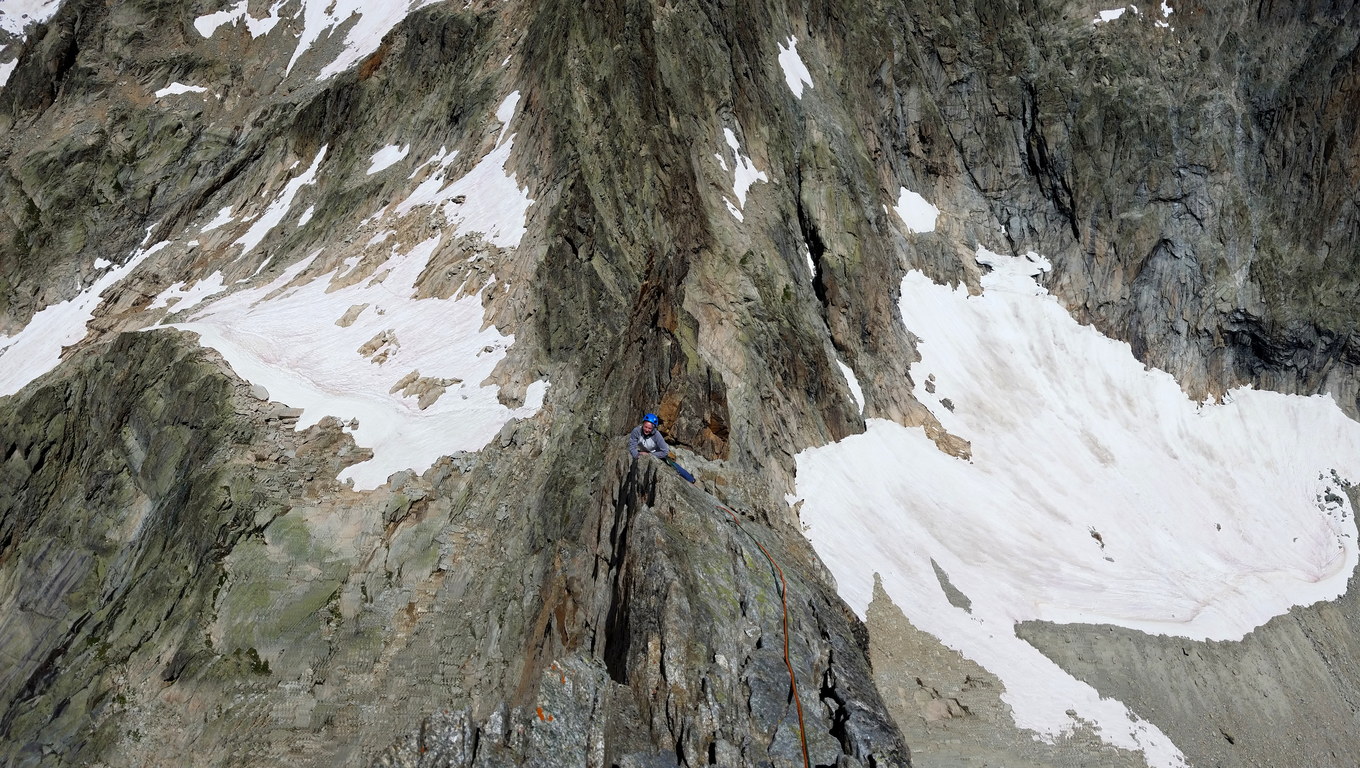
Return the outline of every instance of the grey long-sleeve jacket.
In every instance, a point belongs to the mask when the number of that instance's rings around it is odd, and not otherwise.
[[[669,455],[670,449],[661,434],[659,429],[654,428],[651,435],[644,437],[640,425],[632,431],[629,437],[629,451],[632,457],[638,457],[640,450],[648,452],[659,458],[664,458]]]

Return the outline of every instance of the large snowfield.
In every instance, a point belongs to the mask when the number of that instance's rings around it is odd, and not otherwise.
[[[1357,559],[1356,525],[1336,474],[1360,465],[1360,425],[1347,418],[1330,399],[1236,389],[1220,404],[1191,402],[1170,375],[1140,364],[1125,345],[1077,323],[1033,278],[1049,266],[1040,256],[1004,257],[979,249],[978,260],[990,268],[978,297],[910,272],[902,282],[900,308],[905,326],[920,338],[921,361],[910,368],[917,394],[950,432],[972,442],[971,461],[947,456],[918,430],[871,418],[864,433],[798,455],[797,489],[807,535],[838,581],[839,593],[864,617],[876,579],[912,622],[999,676],[1018,725],[1052,740],[1077,726],[1069,710],[1116,746],[1143,750],[1152,766],[1182,766],[1184,757],[1162,732],[1068,674],[1014,634],[1014,623],[1031,619],[1106,624],[1197,639],[1234,640],[1287,609],[1342,595]],[[951,605],[931,562],[972,602],[968,610]]]

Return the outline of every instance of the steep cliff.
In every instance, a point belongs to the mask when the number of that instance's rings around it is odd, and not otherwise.
[[[870,609],[798,518],[812,450],[891,427],[915,431],[952,467],[968,466],[983,431],[914,368],[932,341],[909,276],[993,293],[1002,257],[1033,253],[1043,289],[1071,315],[1172,376],[1186,400],[1232,399],[1234,386],[1330,397],[1359,417],[1355,96],[1360,19],[1349,4],[1141,3],[1119,16],[1087,2],[563,2],[100,2],[32,3],[39,24],[16,24],[7,8],[0,46],[0,335],[0,753],[14,765],[798,765],[858,765],[957,764],[1143,764],[1165,754],[1117,740],[1076,703],[1064,738],[1037,742],[1015,712],[1004,671],[985,668],[879,584]],[[1318,751],[1267,742],[1234,751],[1200,735],[1210,723],[1240,732],[1267,710],[1222,720],[1236,651],[1174,655],[1179,639],[1058,624],[1023,625],[1018,636],[1167,734],[1190,764],[1258,764],[1347,754],[1360,745],[1335,732]],[[628,460],[622,435],[649,409],[701,484],[689,487],[658,462]],[[1301,631],[1342,647],[1355,641],[1348,594]],[[967,614],[970,582],[929,559],[934,575],[920,582]],[[1256,654],[1267,687],[1302,642],[1285,630]],[[1357,681],[1319,661],[1309,673],[1351,702]],[[1349,499],[1318,507],[1354,532]],[[888,550],[909,525],[874,530]]]

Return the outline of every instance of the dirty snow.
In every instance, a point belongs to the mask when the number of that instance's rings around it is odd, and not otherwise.
[[[809,71],[797,51],[797,37],[790,36],[786,44],[777,44],[780,51],[778,59],[788,86],[797,98],[801,99],[804,83],[809,88],[814,87]]]
[[[311,265],[317,254],[292,266],[269,284],[244,290],[199,308],[190,319],[172,326],[199,333],[204,344],[218,350],[241,377],[265,387],[274,399],[305,410],[297,428],[304,429],[328,415],[359,421],[352,433],[358,445],[374,450],[374,458],[345,469],[340,479],[352,478],[357,488],[370,489],[382,484],[391,473],[404,469],[425,470],[441,455],[482,449],[509,419],[531,417],[542,405],[548,382],[531,383],[524,406],[512,409],[498,402],[496,386],[482,386],[515,339],[486,324],[481,294],[444,300],[414,298],[414,283],[440,245],[440,235],[401,253],[394,247],[388,261],[375,270],[374,277],[334,291],[325,275],[266,299],[290,283]],[[424,377],[460,379],[423,412],[414,398],[391,392],[396,383],[415,369]],[[335,324],[351,306],[369,304],[348,328]],[[359,348],[385,335],[389,339],[365,356]]]
[[[167,246],[169,242],[161,242],[147,249],[134,251],[125,264],[106,272],[88,288],[72,299],[45,307],[34,315],[26,326],[13,336],[0,336],[0,397],[13,394],[35,379],[53,369],[60,363],[62,348],[76,344],[86,336],[86,326],[103,300],[101,294],[130,274],[147,258]]]
[[[1292,607],[1338,597],[1357,563],[1356,525],[1347,501],[1334,474],[1360,468],[1360,425],[1346,418],[1331,400],[1235,389],[1222,405],[1190,402],[1170,375],[1137,362],[1127,347],[1075,322],[1032,277],[1049,267],[1040,257],[1003,258],[979,248],[978,261],[989,268],[980,296],[936,284],[916,271],[903,278],[899,306],[906,328],[923,339],[911,374],[918,396],[950,432],[972,442],[971,462],[945,455],[919,430],[872,418],[865,433],[798,455],[797,490],[810,540],[834,574],[843,597],[863,617],[878,573],[888,594],[912,622],[999,676],[1017,724],[1050,740],[1072,731],[1075,717],[1093,723],[1107,743],[1142,751],[1153,766],[1181,766],[1185,759],[1163,732],[1069,675],[1013,633],[1014,623],[1031,619],[1117,625],[1147,632],[1198,639],[1233,640]],[[933,559],[971,602],[971,612],[950,605],[930,564]],[[934,395],[923,388],[929,374],[937,377]]]
[[[901,187],[897,204],[893,209],[912,233],[926,233],[934,231],[937,219],[940,212],[938,208],[925,200],[920,194]]]

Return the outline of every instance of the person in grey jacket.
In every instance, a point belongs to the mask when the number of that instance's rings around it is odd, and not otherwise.
[[[647,413],[643,418],[642,423],[633,429],[629,437],[629,452],[632,457],[636,458],[641,454],[649,454],[660,459],[666,459],[670,453],[670,449],[657,427],[658,417],[652,413]]]
[[[662,460],[677,472],[683,479],[692,484],[696,483],[696,478],[673,459],[670,454],[670,449],[658,429],[658,417],[653,413],[646,413],[641,424],[633,429],[629,437],[629,452],[635,459],[640,455],[649,455]]]

